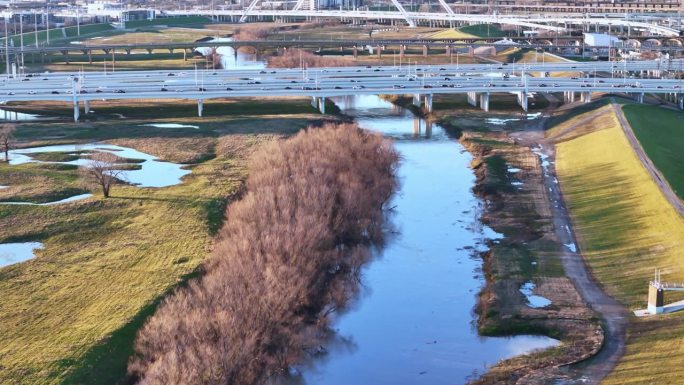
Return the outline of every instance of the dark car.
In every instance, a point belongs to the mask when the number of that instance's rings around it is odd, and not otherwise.
[[[162,92],[166,92],[169,90],[167,88],[163,87],[159,90]]]
[[[232,91],[233,89],[229,87],[228,88],[227,86],[226,91]]]
[[[198,87],[198,91],[204,92],[205,90],[206,92],[206,88],[202,87]]]

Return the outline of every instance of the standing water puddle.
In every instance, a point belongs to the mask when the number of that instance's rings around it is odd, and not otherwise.
[[[31,154],[46,152],[61,152],[74,153],[80,151],[91,151],[93,150],[109,152],[122,158],[143,160],[141,163],[134,163],[140,166],[139,170],[123,171],[123,176],[127,182],[142,187],[164,187],[179,184],[183,176],[188,174],[192,171],[181,169],[182,165],[157,160],[157,158],[148,154],[129,148],[109,144],[95,143],[90,144],[68,145],[60,145],[14,150],[10,151],[10,164],[14,165],[32,162],[41,162],[31,158]],[[73,161],[65,162],[49,162],[52,163],[67,164],[80,166],[88,164],[88,158],[84,157]]]
[[[479,225],[478,216],[480,203],[471,190],[476,178],[470,168],[471,155],[455,140],[450,138],[440,127],[417,120],[409,112],[373,96],[360,96],[333,99],[344,113],[354,117],[361,126],[394,138],[396,147],[402,156],[402,163],[398,171],[401,187],[390,206],[394,206],[392,222],[399,232],[364,270],[362,295],[356,307],[341,315],[335,323],[337,338],[327,347],[328,355],[298,368],[299,374],[284,382],[291,384],[330,385],[368,384],[407,385],[427,384],[432,385],[463,383],[484,372],[487,367],[503,359],[556,345],[558,341],[547,337],[525,335],[506,338],[483,337],[478,335],[473,311],[479,291],[483,284],[480,271],[482,260],[471,255],[473,249],[481,248],[485,238],[498,236],[494,232]]]
[[[24,243],[10,243],[0,244],[0,268],[6,266],[24,261],[34,257],[34,249],[43,249],[43,244],[39,242],[26,242]]]

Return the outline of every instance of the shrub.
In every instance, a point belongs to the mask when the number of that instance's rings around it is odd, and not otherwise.
[[[319,128],[310,128],[289,139],[268,144],[252,157],[245,196],[228,207],[226,220],[202,277],[179,289],[165,301],[140,331],[135,346],[137,354],[129,365],[129,372],[143,384],[216,384],[251,385],[277,374],[302,359],[302,355],[319,347],[329,329],[329,315],[344,306],[357,291],[360,268],[371,257],[370,248],[381,244],[384,218],[383,207],[395,189],[394,171],[399,157],[387,140],[351,124],[329,125]]]

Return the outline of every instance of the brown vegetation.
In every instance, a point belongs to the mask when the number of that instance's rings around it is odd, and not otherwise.
[[[274,32],[274,28],[270,27],[266,27],[257,25],[250,25],[248,26],[242,26],[234,30],[232,37],[234,41],[257,41],[266,39],[268,36]]]
[[[16,126],[13,124],[3,124],[0,128],[0,148],[4,153],[5,161],[8,162],[9,158],[8,154],[14,141],[14,131],[16,130]]]
[[[319,56],[300,49],[289,49],[281,55],[268,58],[268,66],[274,68],[298,68],[321,67],[332,67],[349,66],[353,64],[352,62],[338,58]]]
[[[559,369],[592,356],[602,347],[603,335],[600,326],[565,272],[560,261],[563,246],[555,234],[540,159],[528,147],[516,143],[504,132],[492,132],[480,133],[468,131],[459,139],[475,157],[472,166],[478,179],[473,191],[485,201],[481,221],[503,235],[503,239],[489,245],[489,250],[481,255],[484,261],[483,272],[487,281],[481,292],[477,308],[479,332],[484,335],[545,334],[561,340],[561,344],[553,348],[501,361],[473,383],[482,385],[489,384],[551,383],[568,375],[567,369]],[[535,293],[551,300],[551,305],[541,308],[530,308],[519,289],[524,282],[535,282]],[[508,170],[509,166],[521,169],[513,176]],[[514,187],[513,181],[522,182],[522,188]]]
[[[251,161],[245,196],[227,209],[227,219],[203,276],[169,297],[140,331],[136,343],[136,355],[128,369],[142,384],[255,384],[282,371],[300,360],[305,352],[316,350],[328,331],[329,315],[344,306],[357,290],[360,267],[369,259],[369,247],[381,243],[384,214],[382,209],[395,188],[394,171],[398,157],[390,144],[380,137],[361,130],[355,125],[347,124],[303,131],[290,140],[273,142],[256,153]]]

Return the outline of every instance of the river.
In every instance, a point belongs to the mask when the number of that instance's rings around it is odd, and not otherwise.
[[[502,359],[555,345],[558,341],[544,336],[518,336],[507,338],[492,338],[479,336],[475,325],[476,317],[473,311],[483,280],[480,270],[483,262],[475,254],[484,248],[485,239],[499,237],[496,233],[480,225],[478,219],[481,203],[471,190],[476,179],[469,165],[473,157],[438,125],[427,126],[425,121],[417,119],[408,111],[373,96],[354,96],[332,99],[345,114],[354,117],[361,127],[380,132],[393,139],[402,159],[398,172],[401,185],[391,206],[395,206],[390,220],[398,232],[363,271],[362,294],[353,308],[340,316],[335,323],[336,337],[327,347],[327,355],[294,369],[288,384],[333,385],[366,384],[383,385],[452,384],[463,383],[484,372],[487,367]]]

